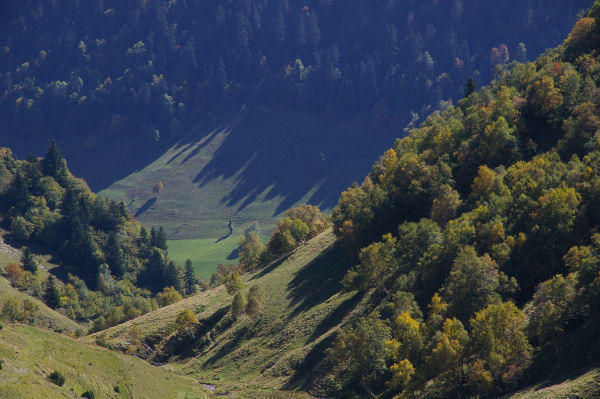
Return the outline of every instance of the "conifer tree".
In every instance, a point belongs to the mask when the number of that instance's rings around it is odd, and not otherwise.
[[[151,245],[152,247],[156,247],[166,251],[167,249],[167,243],[166,234],[163,227],[161,225],[158,230],[153,227],[151,230]]]
[[[46,154],[41,163],[43,175],[50,176],[56,177],[57,173],[61,167],[63,158],[58,148],[55,140],[52,140],[49,148]]]
[[[46,283],[46,289],[44,295],[44,300],[48,307],[55,309],[59,306],[60,300],[60,294],[57,286],[55,277],[51,275],[48,279]]]
[[[145,258],[149,257],[150,253],[151,243],[151,239],[149,235],[148,231],[146,227],[142,226],[140,230],[140,234],[138,239],[137,240],[137,244],[140,250],[140,256],[144,257]]]
[[[34,274],[36,273],[38,268],[38,264],[34,257],[33,256],[30,249],[27,247],[25,247],[22,254],[21,259],[21,263],[23,264],[23,268],[28,271]]]
[[[105,257],[113,273],[118,277],[122,277],[125,271],[125,261],[122,248],[119,242],[118,238],[117,233],[111,233],[108,238],[106,246],[106,253]]]
[[[184,274],[184,281],[185,291],[186,295],[190,295],[195,293],[196,289],[197,279],[194,273],[191,260],[187,259],[185,263]]]
[[[469,95],[475,92],[477,88],[474,79],[471,77],[470,76],[466,83],[464,89],[464,98],[469,97]]]
[[[167,266],[165,280],[165,285],[174,287],[178,292],[183,292],[183,284],[179,267],[172,261],[170,261]]]

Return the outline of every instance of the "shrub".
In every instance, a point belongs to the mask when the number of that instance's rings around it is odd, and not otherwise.
[[[2,308],[1,316],[8,322],[13,323],[22,321],[23,315],[23,303],[16,297],[9,297],[5,302]]]
[[[167,306],[182,300],[183,299],[180,293],[173,287],[165,287],[162,292],[157,295],[156,298],[158,302],[161,307]]]
[[[53,383],[59,386],[63,386],[65,381],[65,377],[60,372],[55,370],[48,376],[48,380]]]
[[[235,319],[243,314],[247,303],[247,300],[245,296],[242,292],[237,292],[237,293],[234,297],[231,308],[231,312],[234,318]]]
[[[90,399],[95,399],[95,395],[93,391],[89,390],[82,393],[81,397],[87,398]]]
[[[177,326],[178,330],[190,335],[193,337],[193,332],[195,327],[198,323],[198,319],[196,315],[189,309],[183,309],[178,315],[176,321]]]
[[[264,306],[264,299],[265,295],[264,292],[260,286],[252,286],[249,291],[247,303],[246,308],[246,313],[251,317],[258,317],[262,314]]]
[[[595,23],[594,18],[583,17],[574,26],[566,41],[568,45],[574,46],[578,45],[586,39],[591,33],[595,27]]]

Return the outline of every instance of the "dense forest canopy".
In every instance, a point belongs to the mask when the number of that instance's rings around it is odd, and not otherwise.
[[[417,114],[424,116],[441,101],[461,96],[464,83],[471,74],[479,82],[488,82],[496,66],[513,60],[524,61],[557,43],[575,22],[576,14],[591,4],[589,0],[566,1],[414,1],[392,0],[371,1],[323,0],[187,0],[115,1],[107,0],[52,2],[7,0],[0,7],[0,111],[7,133],[35,137],[42,134],[56,138],[71,134],[83,136],[82,144],[88,149],[117,136],[129,135],[144,143],[168,143],[211,112],[238,109],[244,105],[275,104],[333,118],[367,112],[375,124],[393,126],[397,133]]]
[[[556,367],[569,368],[600,358],[598,304],[600,281],[599,257],[600,151],[599,88],[600,2],[596,2],[587,15],[578,21],[562,45],[529,64],[513,63],[502,68],[493,83],[436,113],[380,157],[363,183],[344,191],[332,216],[335,232],[357,261],[342,280],[347,289],[371,293],[375,299],[372,313],[340,332],[329,354],[334,375],[346,384],[337,394],[352,397],[349,392],[387,391],[405,397],[496,397],[535,376],[544,377]],[[574,343],[572,336],[587,337]]]

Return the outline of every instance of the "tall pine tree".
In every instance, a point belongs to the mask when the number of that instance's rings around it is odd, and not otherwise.
[[[196,292],[196,288],[197,280],[194,273],[191,260],[187,259],[185,263],[184,274],[184,283],[185,291],[186,295],[191,295]]]
[[[61,154],[58,148],[55,140],[52,140],[49,148],[45,156],[41,162],[42,169],[43,175],[49,176],[56,177],[58,171],[62,168],[63,159]]]

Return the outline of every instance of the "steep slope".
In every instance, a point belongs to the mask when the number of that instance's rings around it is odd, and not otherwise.
[[[82,327],[74,321],[48,307],[42,302],[37,299],[19,291],[12,286],[9,281],[2,277],[0,277],[0,304],[2,304],[9,298],[17,298],[21,300],[28,299],[37,305],[37,309],[33,323],[34,326],[51,329],[55,331],[66,333],[74,333],[78,330],[82,330]]]
[[[512,399],[566,399],[575,398],[590,399],[600,397],[600,368],[592,368],[579,373],[573,373],[549,380],[540,383],[529,387],[506,397]]]
[[[592,397],[597,389],[595,371],[571,385],[559,376],[563,373],[594,366],[600,357],[598,309],[600,294],[600,242],[599,225],[600,172],[599,93],[600,0],[596,2],[560,47],[547,52],[534,64],[516,64],[499,70],[496,81],[434,115],[380,157],[363,183],[345,190],[332,214],[334,231],[341,239],[320,257],[296,270],[293,280],[281,274],[271,282],[272,287],[286,285],[286,289],[271,298],[294,297],[294,279],[299,276],[318,276],[311,282],[318,287],[335,267],[320,275],[311,268],[343,246],[355,255],[354,266],[344,274],[344,286],[365,302],[332,313],[333,317],[311,325],[312,307],[294,317],[293,303],[284,301],[284,307],[271,306],[257,322],[245,317],[236,321],[227,314],[228,297],[222,291],[205,294],[214,296],[193,335],[164,328],[147,337],[156,350],[151,359],[183,361],[175,366],[184,372],[222,379],[222,390],[232,386],[230,374],[247,386],[253,383],[288,389],[298,387],[320,394],[357,396],[374,391],[384,396],[399,394],[406,397],[496,397],[545,378],[557,386],[544,391],[548,396],[575,393]],[[262,281],[293,264],[294,257],[309,253],[325,234],[305,246],[281,266],[267,267]],[[325,332],[345,318],[359,320],[344,325],[333,343],[318,327],[325,321]],[[299,300],[323,304],[314,293],[304,293]],[[116,331],[114,336],[99,337],[123,343],[124,333]],[[331,256],[343,266],[353,264],[343,260],[343,250]],[[304,352],[312,342],[322,338],[324,343]],[[301,345],[296,353],[293,344],[299,334]],[[328,348],[330,364],[320,361]],[[316,369],[323,379],[309,377]]]
[[[329,230],[308,243],[289,258],[271,265],[264,270],[244,277],[246,287],[256,284],[264,287],[266,294],[264,315],[258,320],[244,318],[232,324],[228,314],[232,298],[221,286],[101,332],[82,338],[84,342],[92,343],[98,340],[115,350],[126,351],[132,342],[131,331],[136,331],[137,338],[153,345],[153,352],[145,354],[155,360],[168,361],[166,368],[178,374],[189,376],[214,386],[217,393],[226,393],[235,398],[269,397],[274,398],[303,397],[303,390],[319,394],[326,382],[320,380],[321,372],[329,366],[323,362],[326,350],[331,344],[332,336],[340,327],[366,313],[372,306],[370,294],[343,293],[338,282],[347,264],[347,259],[337,246],[332,234]],[[518,399],[539,399],[579,397],[584,399],[593,398],[598,391],[600,369],[592,368],[568,373],[553,372],[551,377],[505,398]],[[183,309],[189,309],[198,314],[200,324],[193,339],[180,340],[175,331],[175,318]]]
[[[288,258],[272,264],[257,273],[244,276],[245,286],[260,285],[266,293],[263,315],[257,320],[244,316],[234,323],[228,314],[231,298],[222,286],[145,315],[120,325],[84,338],[88,343],[100,339],[110,347],[124,349],[129,345],[129,333],[134,326],[142,334],[141,339],[154,344],[154,359],[179,360],[170,366],[176,372],[215,384],[221,392],[230,391],[242,396],[258,392],[276,390],[316,389],[319,383],[319,367],[334,332],[339,326],[365,312],[369,305],[369,295],[342,292],[340,281],[349,261],[337,244],[331,231],[327,231],[301,247]],[[173,334],[177,314],[185,308],[197,312],[200,322],[194,338],[181,341]]]
[[[9,281],[3,277],[0,277],[0,310],[4,302],[9,298],[17,298],[21,301],[25,299],[32,301],[38,307],[33,321],[34,326],[46,328],[65,333],[74,333],[82,328],[79,324],[47,306],[43,302],[20,291],[11,285]],[[7,265],[12,262],[18,262],[20,257],[20,251],[19,251],[3,242],[0,237],[0,270],[4,270]],[[46,274],[42,269],[37,273]]]
[[[0,358],[3,362],[0,374],[0,397],[10,399],[49,398],[79,398],[83,392],[93,391],[97,398],[193,398],[200,399],[208,397],[208,392],[195,380],[173,374],[163,369],[152,366],[139,359],[121,354],[96,346],[85,344],[65,336],[33,327],[21,325],[5,325],[0,332]],[[56,369],[65,377],[65,384],[59,387],[45,378]]]
[[[373,113],[372,119],[380,123],[402,126],[411,119],[411,112],[426,113],[440,101],[461,96],[463,83],[472,74],[486,83],[493,74],[495,65],[514,60],[524,61],[557,44],[591,0],[504,1],[482,0],[475,2],[448,0],[363,2],[358,0],[306,1],[251,0],[243,2],[224,0],[174,2],[165,0],[137,1],[97,0],[87,7],[77,2],[33,6],[24,0],[3,1],[0,19],[0,110],[0,121],[19,133],[1,129],[3,138],[17,141],[25,135],[45,142],[51,137],[63,137],[74,144],[68,155],[106,145],[125,135],[136,140],[138,153],[147,143],[169,144],[211,112],[243,105],[277,104],[327,117],[346,117],[360,112]],[[75,172],[88,178],[95,190],[122,173],[118,168],[105,167],[104,159],[80,157]],[[27,155],[32,145],[17,146],[13,141],[4,143]],[[119,157],[130,158],[128,153],[119,150]]]

